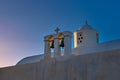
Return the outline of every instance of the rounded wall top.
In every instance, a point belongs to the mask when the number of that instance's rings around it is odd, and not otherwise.
[[[44,59],[44,55],[42,54],[40,55],[31,56],[24,58],[17,63],[16,65],[26,64],[31,63],[39,62],[40,60]]]
[[[68,31],[63,31],[65,32],[60,32],[63,33],[65,35],[72,35],[72,32]]]
[[[97,30],[96,30],[88,24],[87,20],[85,23],[86,24],[81,27],[81,29],[80,27],[78,31],[85,31],[90,30],[98,32]]]

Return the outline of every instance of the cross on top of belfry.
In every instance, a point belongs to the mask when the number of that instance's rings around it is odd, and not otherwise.
[[[55,30],[55,31],[58,35],[58,32],[61,30],[57,27]]]

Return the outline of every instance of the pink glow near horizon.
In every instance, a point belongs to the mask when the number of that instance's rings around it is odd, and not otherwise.
[[[27,56],[30,56],[32,52],[33,53],[35,54],[38,53],[36,49],[33,47],[37,45],[31,45],[34,43],[30,42],[24,41],[16,39],[15,40],[13,39],[10,40],[9,37],[7,40],[7,38],[3,40],[1,38],[0,43],[0,67],[8,66],[13,65],[15,65],[18,61]]]

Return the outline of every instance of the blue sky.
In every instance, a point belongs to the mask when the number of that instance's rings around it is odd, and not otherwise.
[[[100,42],[108,41],[116,39],[120,39],[119,31],[120,29],[120,2],[119,0],[0,0],[0,56],[0,67],[2,67],[14,65],[21,59],[27,56],[37,55],[43,53],[44,51],[44,46],[43,37],[50,34],[54,33],[54,28],[58,27],[62,30],[60,31],[65,31],[67,30],[73,32],[77,30],[80,26],[84,25],[85,20],[87,19],[89,23],[93,28],[97,29],[100,33]]]

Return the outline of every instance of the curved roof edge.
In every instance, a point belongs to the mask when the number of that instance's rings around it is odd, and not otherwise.
[[[91,30],[98,32],[98,31],[89,25],[87,21],[86,21],[84,25],[79,28],[78,31],[82,31]]]
[[[45,57],[44,56],[42,53],[41,55],[37,55],[28,57],[26,57],[19,61],[16,65],[26,64],[29,63],[33,63],[38,62]]]

